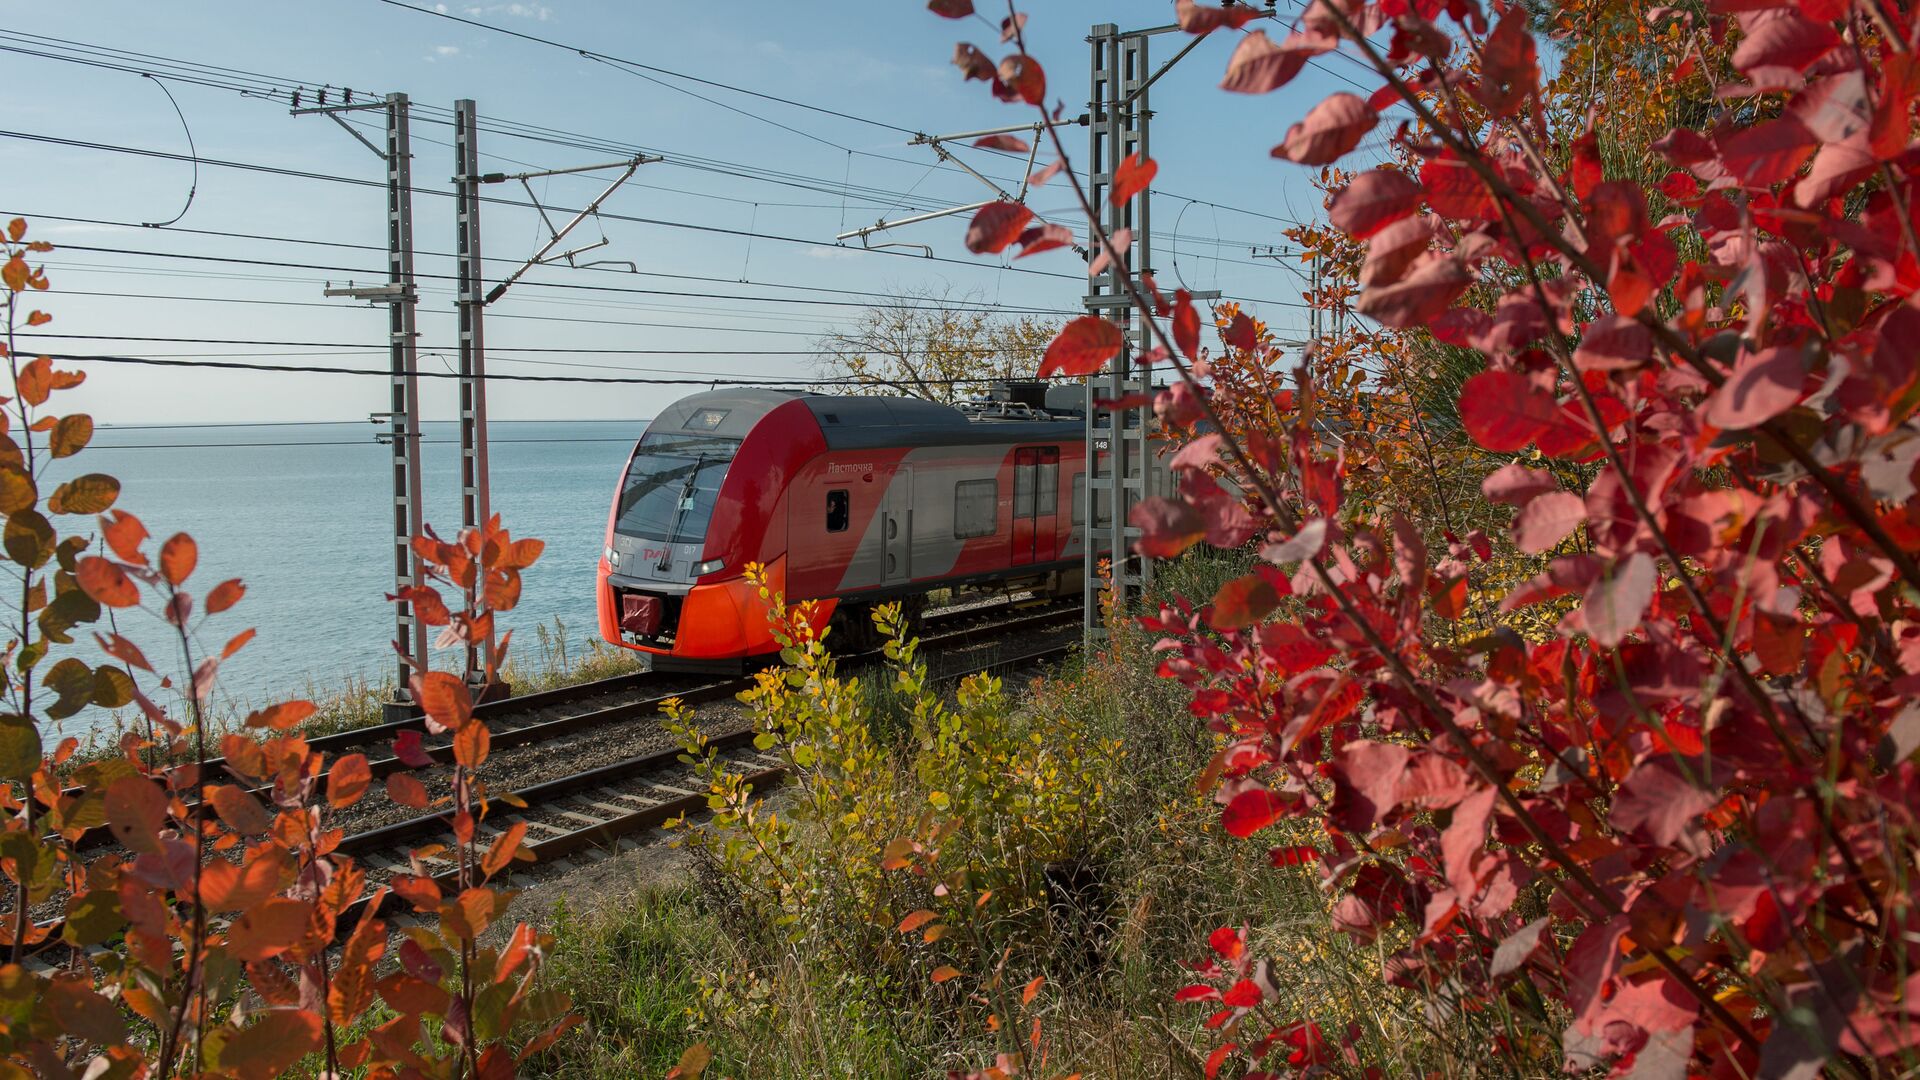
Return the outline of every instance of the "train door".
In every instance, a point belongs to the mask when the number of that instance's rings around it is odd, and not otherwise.
[[[881,512],[882,558],[883,565],[882,584],[904,583],[912,579],[912,527],[913,491],[911,467],[903,464],[896,468],[887,487]]]
[[[1015,458],[1014,496],[1011,564],[1020,565],[1049,562],[1056,558],[1059,546],[1057,530],[1059,451],[1053,447],[1018,449]]]
[[[1035,512],[1037,493],[1037,467],[1039,452],[1038,448],[1020,448],[1015,453],[1014,488],[1011,535],[1012,541],[1011,564],[1024,565],[1033,563],[1035,554]]]

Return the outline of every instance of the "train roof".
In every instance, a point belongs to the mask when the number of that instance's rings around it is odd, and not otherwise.
[[[744,437],[764,416],[793,401],[802,401],[813,415],[830,449],[865,449],[905,445],[958,445],[1050,440],[1078,437],[1082,431],[1080,418],[1045,420],[973,420],[953,407],[917,398],[893,396],[837,395],[761,388],[730,388],[692,394],[663,409],[650,425],[649,431],[694,431],[736,438]]]

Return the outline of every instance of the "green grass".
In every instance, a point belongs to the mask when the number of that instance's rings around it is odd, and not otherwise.
[[[565,1077],[620,1076],[655,1076],[664,1073],[695,1040],[692,1021],[700,1005],[700,990],[695,974],[697,960],[710,955],[722,944],[718,922],[704,909],[689,887],[642,891],[613,918],[580,919],[561,906],[554,915],[555,949],[549,961],[553,985],[569,994],[585,1021],[581,1031],[564,1040],[549,1056],[550,1075]]]

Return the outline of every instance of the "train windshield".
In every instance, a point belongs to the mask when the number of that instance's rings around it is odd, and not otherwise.
[[[692,434],[650,433],[643,437],[629,466],[620,495],[614,530],[626,536],[669,543],[686,542],[703,538],[714,509],[722,481],[739,445],[739,440]]]

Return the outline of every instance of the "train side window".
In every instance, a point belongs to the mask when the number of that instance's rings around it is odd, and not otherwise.
[[[1045,518],[1057,514],[1058,490],[1058,474],[1057,453],[1054,460],[1042,462],[1038,467],[1038,476],[1036,502],[1037,515]]]
[[[826,504],[826,530],[831,533],[847,531],[850,520],[850,493],[848,488],[828,489]]]
[[[1072,495],[1070,523],[1076,527],[1085,524],[1087,491],[1086,473],[1082,471],[1074,474],[1072,481]]]
[[[997,479],[959,481],[955,486],[954,519],[954,535],[957,540],[992,535],[997,531]]]

